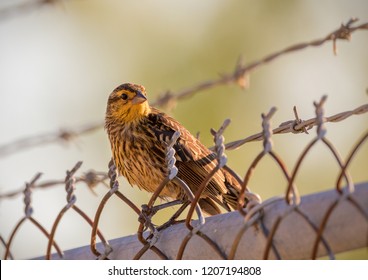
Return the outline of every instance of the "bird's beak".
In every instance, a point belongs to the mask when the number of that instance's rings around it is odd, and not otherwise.
[[[140,92],[139,91],[133,99],[132,98],[132,103],[133,105],[140,104],[146,101],[147,100],[146,96],[145,96]]]

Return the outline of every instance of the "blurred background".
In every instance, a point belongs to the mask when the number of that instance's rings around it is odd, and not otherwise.
[[[368,21],[368,3],[364,0],[296,1],[234,0],[140,1],[96,0],[28,1],[0,0],[0,147],[22,138],[103,121],[108,94],[118,85],[125,82],[139,83],[146,87],[151,103],[168,90],[174,93],[190,87],[200,82],[217,78],[223,73],[232,73],[239,57],[249,63],[294,44],[322,38],[353,17],[359,18],[361,23]],[[325,107],[327,116],[353,109],[367,102],[368,52],[368,31],[356,31],[351,41],[337,41],[338,55],[333,55],[332,42],[284,56],[251,72],[249,89],[244,90],[235,84],[216,87],[179,102],[168,111],[194,134],[198,132],[203,143],[212,147],[210,128],[218,129],[226,117],[233,120],[224,135],[228,143],[262,131],[260,114],[275,106],[279,109],[272,120],[274,127],[294,117],[292,109],[295,104],[302,119],[314,118],[313,101],[319,101],[323,94],[329,95]],[[63,145],[59,142],[0,156],[0,194],[19,189],[38,172],[43,172],[41,181],[65,178],[65,170],[70,170],[78,160],[83,160],[78,176],[89,170],[106,171],[110,156],[110,148],[105,131],[101,128]],[[339,171],[336,161],[324,146],[319,143],[304,162],[296,181],[301,193],[306,194],[333,188]],[[111,239],[135,233],[138,226],[137,215],[117,198],[111,198],[102,214],[100,225],[106,238]],[[367,128],[367,114],[351,117],[339,123],[327,123],[328,137],[345,159],[351,148]],[[35,190],[32,197],[35,218],[49,230],[57,214],[66,203],[64,186],[60,185],[46,190]],[[259,165],[249,185],[265,199],[283,194],[287,185],[280,171],[271,159],[267,158]],[[71,210],[64,216],[56,235],[56,240],[64,250],[89,244],[90,227]],[[30,223],[25,223],[15,238],[11,249],[16,259],[28,258],[44,255],[48,240]],[[316,136],[314,128],[309,134],[274,135],[274,148],[291,171],[303,148]],[[23,213],[22,194],[13,198],[0,200],[0,234],[6,240]],[[242,177],[262,147],[262,142],[253,142],[227,153],[230,166]],[[102,197],[108,189],[102,186],[97,187],[95,196],[84,184],[78,184],[75,192],[78,206],[93,218]],[[367,181],[368,145],[364,145],[349,169],[355,182]],[[138,205],[147,203],[150,195],[129,186],[122,178],[120,190]],[[340,258],[368,258],[366,249],[337,255]],[[157,222],[164,221],[173,211],[169,209]]]

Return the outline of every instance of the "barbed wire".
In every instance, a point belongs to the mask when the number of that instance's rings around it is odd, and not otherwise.
[[[357,26],[352,25],[359,20],[356,18],[351,18],[346,24],[342,24],[339,28],[322,38],[290,46],[280,51],[272,53],[257,61],[244,65],[240,58],[236,64],[235,69],[232,73],[223,74],[220,78],[199,83],[177,92],[168,91],[156,99],[151,105],[161,107],[171,108],[175,106],[176,102],[189,97],[199,92],[223,85],[235,83],[239,85],[244,89],[247,85],[247,76],[256,69],[282,56],[311,47],[321,46],[327,42],[332,41],[334,54],[337,54],[337,40],[351,40],[352,35],[355,31],[362,30],[368,30],[368,23],[364,23]],[[39,135],[25,137],[0,146],[0,158],[34,147],[41,146],[52,143],[68,143],[80,136],[103,128],[103,121],[84,125],[78,128],[65,128],[55,132],[51,132]],[[297,133],[310,129],[310,125],[315,125],[313,119],[303,122],[298,122],[297,116],[295,121],[287,121],[273,132],[274,134],[283,133]],[[368,109],[368,103],[348,113],[344,112],[331,117],[327,121],[336,122],[355,114],[367,113]],[[226,149],[234,149],[244,143],[251,141],[262,140],[260,133],[241,140],[235,141],[226,145]],[[39,1],[42,2],[50,2],[48,1]]]
[[[268,55],[261,59],[244,66],[241,57],[238,61],[233,72],[229,73],[223,74],[217,79],[201,82],[193,86],[176,93],[173,93],[169,91],[164,94],[154,102],[153,106],[171,107],[179,100],[190,97],[197,92],[210,89],[220,85],[233,84],[238,84],[241,88],[245,88],[248,86],[247,82],[250,72],[284,55],[299,51],[309,47],[315,47],[320,46],[329,41],[333,41],[333,51],[336,56],[337,52],[337,40],[351,40],[352,33],[358,30],[368,30],[368,23],[364,23],[355,27],[351,26],[359,20],[356,18],[351,18],[346,24],[342,24],[339,28],[322,38],[294,45]]]
[[[308,133],[308,129],[309,130],[318,125],[318,121],[317,117],[309,119],[304,121],[300,119],[296,110],[296,107],[294,107],[295,120],[286,121],[282,123],[276,128],[272,130],[272,134],[280,134],[291,133],[295,134],[300,133]],[[331,122],[336,123],[344,120],[352,116],[357,115],[363,114],[368,112],[368,104],[364,104],[354,109],[349,111],[345,111],[325,118],[324,122],[326,123]],[[260,141],[264,139],[263,133],[262,132],[247,137],[243,139],[237,140],[226,144],[225,146],[227,150],[234,150],[238,148],[244,144],[248,142],[256,141]]]
[[[106,179],[108,179],[108,173],[99,171],[90,170],[84,173],[79,177],[75,177],[76,183],[83,182],[88,187],[91,191],[95,196],[94,188],[96,188],[99,184],[103,184],[107,187]],[[55,187],[64,184],[64,180],[48,180],[41,183],[35,183],[31,185],[32,190],[41,189],[46,189],[51,187]],[[0,199],[11,198],[15,197],[23,193],[24,189],[23,187],[19,187],[19,188],[13,191],[7,192],[0,195]]]
[[[14,153],[23,151],[23,150],[39,146],[43,146],[52,143],[57,143],[66,144],[74,140],[78,137],[95,131],[103,127],[103,122],[95,122],[93,123],[80,126],[82,127],[60,129],[59,131],[46,133],[33,136],[25,137],[0,146],[0,158],[3,157],[8,156]]]

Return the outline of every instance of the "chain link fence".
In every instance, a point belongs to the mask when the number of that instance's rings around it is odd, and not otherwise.
[[[14,258],[11,252],[13,240],[17,232],[26,221],[31,222],[48,240],[45,259],[64,258],[64,253],[54,238],[58,227],[66,212],[74,211],[87,223],[91,226],[91,240],[89,248],[80,248],[66,253],[67,259],[90,258],[94,256],[100,259],[106,259],[113,257],[140,259],[145,258],[177,259],[190,258],[218,258],[222,259],[249,258],[279,259],[286,258],[316,258],[327,254],[333,260],[335,251],[348,250],[366,246],[368,227],[368,201],[367,182],[358,185],[354,182],[348,169],[358,152],[360,147],[367,142],[368,132],[365,132],[352,148],[346,159],[342,159],[333,144],[326,136],[326,118],[324,114],[323,106],[326,101],[326,95],[320,101],[314,103],[316,116],[314,120],[316,127],[316,137],[304,148],[291,172],[273,147],[272,138],[273,133],[270,121],[276,110],[272,108],[268,114],[262,114],[262,131],[263,148],[246,171],[239,202],[238,211],[209,218],[204,218],[197,203],[203,190],[215,172],[226,165],[225,145],[223,133],[229,123],[227,119],[218,131],[212,130],[215,144],[213,148],[218,158],[218,165],[203,182],[197,193],[192,193],[184,182],[183,187],[191,200],[185,201],[176,213],[162,225],[154,225],[151,220],[156,211],[155,201],[169,180],[176,180],[175,153],[173,146],[179,135],[175,134],[167,149],[167,161],[170,172],[146,205],[140,207],[135,204],[119,190],[116,168],[113,162],[109,162],[109,173],[88,173],[81,176],[75,175],[83,162],[78,162],[71,170],[67,171],[65,181],[56,181],[45,184],[39,182],[40,173],[27,183],[23,191],[24,199],[24,216],[15,226],[8,239],[1,238],[5,250],[4,259]],[[301,197],[295,182],[302,162],[315,145],[320,142],[330,151],[340,168],[333,190],[311,196]],[[139,225],[136,236],[121,239],[110,244],[99,227],[100,220],[105,206],[112,196],[116,196],[131,208],[139,221]],[[31,201],[32,190],[60,184],[65,185],[67,203],[57,216],[50,231],[44,228],[33,216]],[[271,156],[284,176],[287,186],[283,197],[275,197],[262,202],[259,196],[249,190],[248,183],[252,177],[253,172],[265,156]],[[90,217],[76,204],[75,185],[81,182],[93,187],[97,184],[109,184],[109,190],[101,200],[94,217]],[[189,209],[184,221],[176,220],[186,207]],[[294,129],[300,120],[286,122]],[[244,209],[242,202],[246,196],[250,201]],[[363,113],[368,111],[368,106],[358,111]],[[58,252],[52,256],[52,250]],[[197,210],[197,218],[193,215]],[[97,238],[101,242],[97,246]],[[308,128],[304,126],[300,131]],[[229,147],[235,146],[231,142]],[[343,119],[343,114],[338,114]]]

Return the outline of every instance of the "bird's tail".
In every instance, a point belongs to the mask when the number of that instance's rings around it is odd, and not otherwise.
[[[231,209],[236,210],[238,207],[238,203],[239,197],[242,187],[242,181],[236,173],[232,170],[226,166],[224,166],[226,167],[222,170],[224,174],[225,178],[225,185],[227,189],[227,193],[223,195],[223,200],[224,204],[228,205]],[[248,199],[246,198],[245,197],[244,206],[248,203]]]
[[[229,212],[238,208],[238,201],[239,197],[242,187],[242,181],[236,173],[226,166],[225,168],[221,170],[224,176],[225,180],[224,184],[225,184],[227,192],[215,196],[211,195],[204,197],[199,200],[199,204],[202,210],[206,213],[210,215],[214,215],[222,213],[219,207],[220,206]],[[245,198],[244,207],[247,203],[249,199]]]
[[[213,216],[221,213],[221,211],[217,204],[210,198],[208,197],[204,198],[200,198],[198,203],[202,211],[203,211],[207,214]]]

